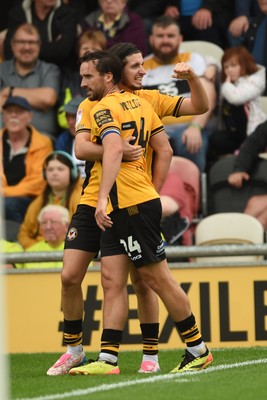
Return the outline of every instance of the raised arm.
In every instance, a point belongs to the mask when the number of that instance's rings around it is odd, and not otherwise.
[[[187,80],[190,88],[191,97],[184,99],[180,109],[180,115],[190,115],[201,114],[206,113],[209,109],[209,103],[206,91],[202,83],[200,78],[196,75],[192,68],[186,63],[182,62],[183,63],[177,63],[174,68],[174,72],[172,77],[178,79],[183,79]]]

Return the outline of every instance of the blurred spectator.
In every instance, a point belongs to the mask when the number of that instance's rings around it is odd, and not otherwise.
[[[43,239],[39,241],[31,246],[25,251],[29,252],[48,252],[63,251],[65,238],[69,224],[70,217],[68,209],[60,205],[55,205],[49,204],[41,209],[38,215],[37,220],[40,226],[40,229]],[[16,268],[23,268],[27,269],[34,268],[62,268],[63,262],[61,261],[46,261],[42,262],[38,261],[39,262],[27,262],[22,264],[16,263]]]
[[[55,143],[55,150],[62,150],[66,152],[71,155],[79,170],[81,177],[85,179],[85,162],[76,158],[74,148],[75,136],[76,130],[75,132],[76,115],[79,105],[79,104],[85,99],[79,96],[74,98],[68,103],[64,107],[64,111],[66,115],[66,118],[69,128],[62,132],[58,138]]]
[[[0,61],[1,63],[4,59],[4,42],[7,31],[8,21],[8,14],[9,10],[13,8],[15,5],[20,4],[21,0],[11,0],[7,2],[3,2],[1,5],[0,22]]]
[[[40,37],[37,28],[30,24],[23,24],[17,28],[11,42],[13,54],[13,59],[2,62],[0,66],[1,92],[1,106],[9,95],[26,97],[32,108],[32,122],[36,129],[43,133],[50,135],[53,138],[57,131],[56,114],[56,109],[55,107],[60,88],[60,70],[55,64],[47,63],[39,59],[40,45]]]
[[[163,14],[165,6],[165,1],[161,0],[151,0],[147,2],[143,0],[128,0],[128,6],[130,10],[136,13],[143,19],[146,29],[146,30],[148,37],[151,32],[152,23],[155,19]]]
[[[9,241],[4,239],[0,239],[0,248],[1,252],[5,254],[8,253],[14,253],[23,252],[24,250],[20,244],[16,242]],[[6,269],[12,269],[14,268],[14,264],[10,263],[6,263],[4,258],[3,262],[2,267]],[[0,271],[1,269],[1,264],[0,266]]]
[[[267,4],[266,0],[258,0],[258,4],[260,11],[251,21],[248,29],[244,35],[240,37],[241,44],[243,44],[251,53],[254,57],[257,63],[265,66],[266,78],[267,82]],[[267,85],[263,94],[267,96]]]
[[[231,22],[228,28],[229,34],[229,41],[231,46],[240,45],[246,33],[253,18],[257,16],[260,12],[259,6],[257,0],[235,0],[235,18]]]
[[[68,129],[68,124],[65,116],[64,105],[68,103],[72,98],[79,96],[86,98],[86,94],[85,90],[81,86],[81,79],[79,69],[79,58],[87,51],[102,50],[106,50],[106,40],[105,36],[102,31],[94,30],[90,29],[81,34],[77,41],[76,49],[77,57],[77,64],[74,69],[70,68],[65,71],[62,78],[60,100],[59,102],[60,106],[58,110],[58,121],[59,127],[64,129]]]
[[[250,135],[260,123],[267,119],[267,115],[261,108],[259,101],[259,97],[263,92],[265,88],[265,67],[257,65],[251,53],[244,46],[239,46],[226,49],[222,58],[222,78],[221,93],[222,101],[221,106],[222,124],[222,128],[211,135],[210,140],[210,157],[215,161],[222,155],[229,154],[240,148],[247,135]]]
[[[156,18],[162,15],[164,11],[165,5],[165,1],[163,0],[150,0],[149,2],[142,0],[128,0],[128,6],[130,10],[138,14],[143,20],[145,26],[147,41],[147,48],[149,53],[150,51],[149,36],[150,36],[152,27],[152,24]]]
[[[65,4],[62,4],[61,0],[23,0],[20,4],[11,9],[8,15],[8,28],[4,44],[4,49],[5,59],[12,58],[11,40],[17,27],[23,23],[31,23],[37,27],[41,38],[40,49],[40,59],[49,63],[54,63],[64,70],[64,66],[73,62],[74,50],[77,35],[78,17],[74,9]]]
[[[237,188],[237,189],[242,187],[244,180],[249,182],[250,174],[258,161],[260,153],[266,153],[267,143],[267,120],[257,127],[253,133],[245,140],[235,160],[233,173],[228,176],[228,183]],[[248,201],[246,206],[244,212],[258,219],[261,223],[264,229],[267,230],[267,194],[252,196]]]
[[[228,44],[227,29],[229,24],[234,17],[234,2],[231,0],[190,0],[192,1],[184,0],[167,0],[165,3],[165,15],[176,19],[179,23],[182,35],[184,40],[202,40],[214,43],[224,49]]]
[[[144,64],[147,73],[143,78],[143,87],[149,89],[157,89],[164,93],[171,95],[181,95],[186,97],[190,97],[190,90],[187,80],[177,80],[172,77],[174,67],[177,62],[186,62],[191,66],[196,74],[201,77],[201,81],[207,93],[209,101],[209,111],[201,115],[181,117],[177,118],[167,117],[163,119],[164,127],[169,137],[173,148],[174,154],[191,160],[199,167],[200,171],[204,171],[206,162],[206,154],[208,143],[208,138],[210,131],[207,127],[209,121],[216,103],[216,91],[214,81],[216,72],[216,68],[212,65],[208,66],[205,59],[201,55],[196,52],[190,53],[179,53],[179,46],[182,40],[179,28],[175,20],[167,16],[162,16],[155,21],[152,28],[152,33],[150,37],[150,42],[153,53],[145,57]]]
[[[86,15],[98,9],[98,0],[89,0],[91,1],[85,0],[62,0],[62,4],[63,3],[70,6],[71,7],[77,12],[78,16],[78,18],[82,18]]]
[[[22,223],[27,208],[33,199],[37,196],[44,190],[45,184],[42,172],[43,164],[46,157],[53,149],[51,139],[37,131],[35,127],[31,125],[32,114],[30,105],[26,99],[18,96],[8,98],[3,107],[4,128],[0,131],[1,139],[1,145],[0,149],[2,157],[2,162],[0,167],[1,190],[3,197],[3,211],[5,219],[15,221]]]
[[[127,0],[99,0],[99,9],[87,15],[81,23],[82,32],[89,28],[101,30],[105,34],[107,41],[107,48],[108,48],[117,43],[124,42],[133,42],[142,51],[143,55],[147,55],[147,47],[145,37],[146,39],[146,33],[144,23],[141,17],[137,13],[130,11],[127,6]]]
[[[43,175],[46,181],[46,186],[42,193],[29,205],[28,209],[18,235],[18,240],[25,249],[37,242],[43,239],[42,233],[37,221],[37,217],[41,209],[48,204],[61,205],[69,210],[70,218],[75,211],[80,198],[82,184],[77,166],[70,155],[63,151],[54,151],[45,159],[43,166]]]

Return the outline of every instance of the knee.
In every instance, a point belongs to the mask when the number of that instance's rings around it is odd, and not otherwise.
[[[109,269],[102,268],[101,271],[101,282],[103,290],[105,294],[110,293],[116,293],[120,292],[126,288],[127,284],[124,279],[113,274],[111,273]]]
[[[150,291],[150,289],[146,282],[140,279],[137,279],[133,280],[132,278],[132,284],[135,292],[137,296],[146,296]]]
[[[257,203],[257,198],[253,196],[248,200],[245,208],[244,213],[248,214],[252,216],[254,216],[256,215]]]
[[[80,286],[82,282],[82,278],[79,275],[72,271],[62,269],[61,278],[62,287],[64,288],[68,288],[73,287]]]

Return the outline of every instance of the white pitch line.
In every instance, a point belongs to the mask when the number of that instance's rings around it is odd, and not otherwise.
[[[217,371],[224,370],[246,366],[250,365],[261,364],[267,363],[267,358],[262,359],[253,360],[230,364],[224,364],[216,366],[209,367],[206,369],[199,371],[182,373],[180,374],[172,374],[154,375],[147,378],[139,379],[110,384],[104,384],[97,386],[85,389],[81,389],[68,392],[60,394],[55,394],[30,398],[18,398],[14,400],[55,400],[71,398],[74,396],[82,396],[94,393],[117,389],[129,386],[143,384],[148,383],[146,382],[153,383],[159,381],[166,381],[175,379],[177,383],[183,383],[190,380],[191,381],[190,377],[195,376],[201,374],[206,374]]]

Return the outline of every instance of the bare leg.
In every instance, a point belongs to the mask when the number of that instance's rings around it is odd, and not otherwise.
[[[157,293],[163,302],[169,313],[172,317],[174,321],[180,321],[185,319],[191,315],[191,310],[189,300],[186,294],[180,286],[175,280],[171,274],[166,260],[159,263],[150,264],[139,269],[140,275],[143,281],[145,281],[150,287],[153,290]]]
[[[61,290],[61,300],[64,319],[64,341],[67,346],[67,350],[46,373],[50,376],[67,374],[71,368],[85,363],[86,357],[82,347],[82,321],[84,308],[83,301],[82,289],[81,285],[87,270],[88,266],[92,260],[95,254],[79,250],[65,249],[63,256],[63,268],[61,274],[62,289]]]
[[[254,217],[257,218],[262,225],[265,230],[267,229],[267,195],[258,195],[250,198],[247,203],[244,213],[245,213]]]
[[[101,262],[101,271],[102,283],[104,294],[103,321],[103,328],[119,330],[123,330],[128,317],[128,306],[127,283],[129,271],[128,267],[128,256],[124,255],[115,256],[102,257]]]
[[[61,275],[62,289],[61,291],[62,295],[61,302],[62,300],[62,308],[64,316],[64,319],[71,321],[81,319],[83,318],[83,300],[82,289],[81,285],[87,270],[88,266],[92,260],[95,255],[94,253],[89,253],[81,250],[65,249],[63,257],[63,267]]]
[[[179,205],[174,199],[169,196],[165,195],[161,195],[162,212],[162,216],[164,217],[169,216],[173,214],[178,211],[179,207]]]
[[[143,349],[143,355],[141,364],[138,373],[155,373],[160,371],[158,359],[159,331],[159,312],[158,295],[142,280],[138,269],[137,269],[131,264],[130,270],[131,280],[137,297],[138,313],[142,335]]]

